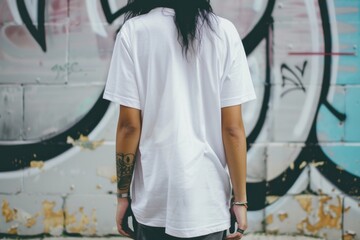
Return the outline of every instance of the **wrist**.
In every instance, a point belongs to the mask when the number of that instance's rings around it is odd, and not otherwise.
[[[248,208],[247,202],[248,203],[247,201],[234,201],[233,203],[232,201],[232,206],[241,206],[247,208]]]
[[[117,196],[118,200],[120,198],[130,198],[130,194],[126,192],[127,193],[123,193],[117,192]]]

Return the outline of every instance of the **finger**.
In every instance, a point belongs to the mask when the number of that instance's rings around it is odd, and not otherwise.
[[[118,224],[117,229],[118,227],[118,231],[121,235],[129,237],[131,236],[123,230],[125,229],[122,229],[121,225]]]
[[[122,235],[130,237],[129,236],[128,232],[127,234],[126,232],[123,228],[122,225],[123,227],[123,219],[119,219],[117,222],[117,226],[118,232]]]
[[[226,240],[231,240],[240,239],[242,236],[242,234],[238,232],[236,232],[231,234],[230,234],[226,236]]]

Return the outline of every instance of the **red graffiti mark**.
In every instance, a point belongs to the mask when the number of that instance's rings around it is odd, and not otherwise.
[[[313,55],[328,56],[340,55],[345,56],[354,56],[356,55],[355,52],[289,52],[288,55],[302,55],[309,56]]]

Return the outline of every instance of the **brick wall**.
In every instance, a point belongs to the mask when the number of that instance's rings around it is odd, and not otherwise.
[[[212,5],[216,13],[233,21],[242,37],[245,46],[258,99],[243,105],[243,111],[249,144],[247,178],[249,232],[306,234],[334,239],[360,239],[360,205],[359,201],[360,151],[360,87],[358,47],[360,43],[360,0],[213,0]],[[126,2],[117,0],[101,1],[62,0],[12,1],[0,0],[0,181],[0,199],[2,206],[0,221],[0,233],[12,235],[64,234],[101,235],[117,234],[115,223],[116,199],[113,194],[116,190],[115,149],[115,133],[119,107],[101,98],[116,31],[124,18],[115,13]]]

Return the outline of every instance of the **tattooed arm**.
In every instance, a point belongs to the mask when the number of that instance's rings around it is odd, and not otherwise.
[[[117,193],[129,193],[135,162],[135,156],[139,143],[141,132],[141,110],[120,105],[120,112],[117,129],[116,138],[116,160],[117,182]],[[128,198],[118,198],[118,203],[116,215],[116,220],[118,232],[123,235],[134,239],[134,233],[127,225],[130,204]]]
[[[130,187],[135,161],[135,156],[138,146],[140,138],[141,130],[141,111],[137,109],[124,106],[120,105],[120,112],[117,129],[116,140],[116,160],[117,182],[117,189],[118,193],[128,193]]]

